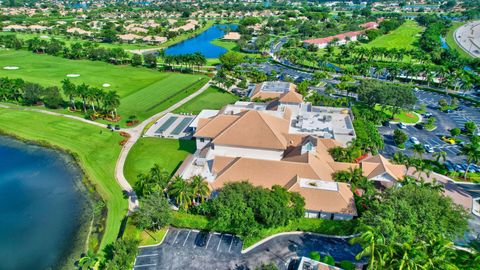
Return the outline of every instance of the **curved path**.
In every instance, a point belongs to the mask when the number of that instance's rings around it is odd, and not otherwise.
[[[133,128],[121,129],[121,131],[128,133],[130,137],[122,149],[116,163],[115,172],[115,178],[122,189],[128,197],[129,204],[128,207],[129,214],[134,212],[139,205],[137,197],[132,187],[124,175],[124,165],[129,152],[133,146],[141,136],[146,126],[153,121],[174,110],[189,101],[203,92],[211,85],[209,80],[204,86],[195,92],[176,103],[167,109],[152,116],[142,122]],[[77,116],[39,109],[26,108],[1,104],[0,103],[0,108],[37,112],[71,119],[79,121],[104,128],[107,128],[107,125],[90,120]]]
[[[150,123],[160,118],[166,114],[171,112],[192,99],[200,94],[206,90],[210,85],[210,80],[201,88],[192,94],[181,100],[170,107],[169,108],[154,115],[145,120],[135,127],[121,130],[130,134],[130,137],[123,147],[117,160],[115,171],[115,176],[117,181],[121,187],[128,196],[129,200],[129,213],[133,213],[135,209],[139,205],[137,197],[133,189],[126,178],[124,174],[124,168],[125,162],[129,152],[141,136],[146,126]]]

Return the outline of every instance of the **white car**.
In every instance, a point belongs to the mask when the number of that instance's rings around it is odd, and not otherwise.
[[[398,124],[401,129],[405,129],[408,127],[403,123],[401,122]]]
[[[429,153],[434,153],[434,150],[432,146],[428,144],[425,144],[424,147],[426,152]]]
[[[413,144],[420,144],[420,141],[415,137],[411,137],[410,140]]]

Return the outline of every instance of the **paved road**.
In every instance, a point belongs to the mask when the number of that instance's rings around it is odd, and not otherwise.
[[[235,236],[228,234],[213,233],[171,228],[167,234],[165,240],[161,245],[148,247],[141,247],[135,262],[134,270],[173,269],[253,269],[265,262],[274,262],[282,269],[286,269],[293,258],[300,256],[307,256],[312,251],[317,251],[324,255],[332,255],[337,261],[348,260],[354,261],[354,257],[360,250],[360,246],[350,246],[346,240],[326,237],[305,233],[293,235],[278,236],[258,246],[249,252],[242,254],[242,241]]]
[[[189,101],[203,92],[210,86],[210,80],[201,88],[194,93],[190,95],[178,102],[173,105],[167,109],[152,116],[142,122],[136,126],[132,128],[126,129],[122,129],[122,131],[129,133],[130,137],[123,147],[117,160],[115,171],[115,176],[123,191],[125,192],[129,199],[129,206],[128,208],[130,213],[133,213],[139,204],[138,199],[133,189],[126,178],[124,174],[124,167],[127,156],[130,151],[134,145],[142,135],[143,131],[148,124],[160,118],[166,114],[174,110]]]

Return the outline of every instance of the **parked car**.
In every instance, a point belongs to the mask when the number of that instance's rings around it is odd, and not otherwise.
[[[446,161],[444,164],[444,165],[449,172],[454,172],[455,170],[455,164],[454,164],[450,161]]]
[[[459,164],[455,164],[455,170],[460,173],[465,173],[465,171],[461,165]]]
[[[449,114],[447,113],[451,113],[455,112],[451,109],[446,109],[448,110],[444,110],[443,112]]]
[[[421,123],[417,123],[416,125],[415,123],[415,128],[420,129],[418,130],[423,130],[424,129],[424,125]]]
[[[475,172],[480,173],[480,166],[476,165],[477,164],[472,164],[471,167],[475,169]]]
[[[403,123],[401,122],[397,125],[402,129],[406,129],[408,127]]]
[[[459,106],[453,110],[457,111],[462,111],[465,109],[461,106]]]
[[[411,137],[410,140],[413,144],[420,144],[420,141],[415,137]]]
[[[463,167],[464,172],[467,171],[467,167],[468,168],[468,172],[472,173],[476,172],[475,168],[471,167],[473,166],[468,167],[468,165],[469,164],[461,164],[462,169]]]
[[[434,153],[434,150],[432,146],[428,144],[425,144],[424,147],[427,153]]]
[[[423,117],[428,118],[432,117],[433,116],[432,113],[427,112],[423,114]]]
[[[112,129],[112,124],[107,124],[107,129]]]
[[[120,126],[119,125],[115,125],[115,130],[120,130]]]
[[[453,145],[456,144],[455,138],[454,140],[452,137],[444,136],[443,136],[442,135],[441,140],[445,142]]]
[[[387,127],[391,127],[390,122],[388,121],[383,121],[382,124],[382,126]]]

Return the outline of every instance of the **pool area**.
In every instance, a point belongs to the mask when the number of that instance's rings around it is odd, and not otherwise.
[[[198,52],[207,58],[218,58],[223,54],[227,52],[227,49],[210,43],[212,41],[216,39],[221,38],[226,34],[224,30],[228,27],[232,30],[237,30],[237,25],[233,24],[226,25],[214,25],[205,31],[198,35],[167,48],[164,53],[167,55],[173,55],[190,54]]]

